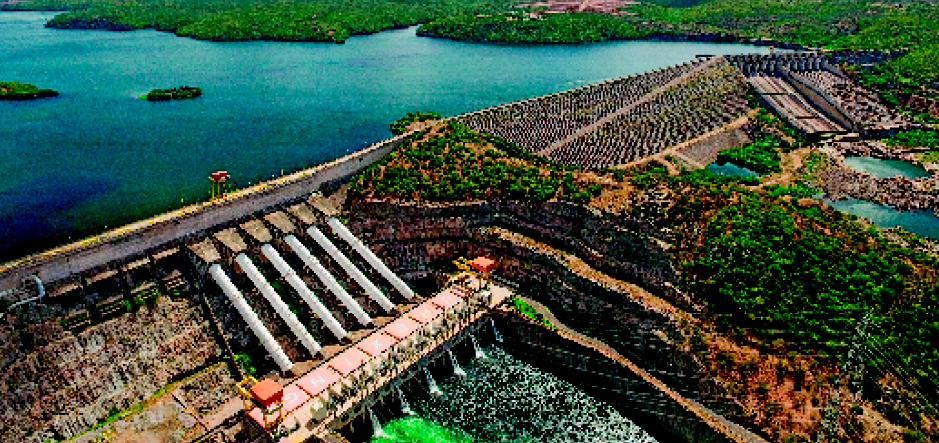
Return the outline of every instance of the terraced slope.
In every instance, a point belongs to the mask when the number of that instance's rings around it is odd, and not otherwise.
[[[586,167],[604,167],[627,163],[659,153],[671,146],[691,139],[737,119],[750,110],[746,99],[747,86],[739,72],[722,57],[683,64],[644,74],[637,75],[489,109],[463,116],[459,120],[474,130],[491,133],[558,162]]]

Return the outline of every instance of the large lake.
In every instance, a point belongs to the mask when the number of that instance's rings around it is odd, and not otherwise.
[[[352,38],[346,44],[250,42],[218,43],[199,41],[154,31],[122,32],[53,30],[42,27],[52,13],[0,12],[0,80],[25,82],[60,91],[59,97],[27,102],[0,102],[0,260],[9,259],[207,198],[211,188],[206,176],[216,170],[228,170],[240,187],[331,160],[390,136],[388,124],[410,110],[431,110],[451,115],[693,60],[697,54],[763,53],[767,49],[744,45],[635,41],[569,46],[492,46],[416,37],[414,28]],[[153,103],[136,98],[152,89],[185,85],[202,87],[204,96],[188,101]]]

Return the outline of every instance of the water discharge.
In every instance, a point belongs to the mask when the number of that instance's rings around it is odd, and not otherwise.
[[[474,335],[470,335],[470,339],[473,347],[474,348],[475,358],[480,359],[486,359],[487,357],[485,353],[481,348],[476,339]]]
[[[400,403],[400,409],[401,413],[407,416],[411,416],[416,415],[411,408],[404,395],[400,388],[396,388],[396,392],[398,396]]]
[[[423,420],[405,419],[387,424],[385,431],[394,437],[390,441],[408,442],[439,441],[468,442],[461,434],[471,436],[475,441],[492,443],[513,442],[574,443],[593,442],[656,443],[651,436],[612,407],[593,398],[569,383],[518,360],[499,347],[487,349],[489,359],[475,359],[466,366],[467,377],[450,377],[439,384],[441,395],[413,399],[414,408]],[[420,440],[412,432],[419,429],[436,432],[449,432],[448,437],[437,440]],[[389,441],[372,439],[373,443]]]
[[[424,371],[425,379],[427,384],[428,390],[431,396],[440,396],[444,394],[439,388],[435,380],[428,370],[425,367]]]
[[[462,369],[451,350],[446,350],[453,368],[453,375],[462,378],[467,376],[466,372]]]

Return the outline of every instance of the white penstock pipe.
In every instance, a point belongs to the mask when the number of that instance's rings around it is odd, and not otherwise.
[[[288,235],[284,240],[298,256],[316,275],[319,279],[343,304],[363,326],[370,326],[372,322],[371,318],[351,296],[338,283],[334,278],[296,237],[292,235]]]
[[[272,306],[307,350],[314,356],[320,352],[321,347],[309,333],[265,278],[255,266],[248,256],[243,253],[237,255],[235,260],[242,268],[257,288]]]
[[[245,300],[241,293],[234,285],[219,264],[212,264],[209,269],[209,273],[235,307],[278,366],[282,372],[287,372],[293,367],[293,363],[286,355],[281,347]]]
[[[327,221],[328,225],[355,250],[375,269],[383,276],[407,299],[412,299],[415,295],[411,288],[392,271],[360,240],[339,220],[334,217],[330,217]]]
[[[394,305],[343,253],[315,226],[311,226],[307,231],[320,246],[364,289],[371,299],[377,303],[387,312],[391,311],[394,307]]]
[[[286,263],[277,250],[268,244],[264,244],[261,248],[263,255],[269,260],[285,279],[297,292],[303,299],[319,317],[338,340],[342,340],[347,336],[347,332],[319,300],[316,296],[290,266]]]

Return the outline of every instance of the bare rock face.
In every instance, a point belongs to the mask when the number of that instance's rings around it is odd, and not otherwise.
[[[0,350],[0,441],[24,441],[27,437],[52,431],[57,438],[68,438],[79,434],[95,424],[112,409],[122,410],[146,398],[178,376],[203,366],[218,353],[210,330],[197,309],[184,302],[174,302],[163,296],[153,308],[145,307],[93,326],[77,334],[63,330],[57,316],[37,324],[25,325],[13,314],[0,320],[0,335],[4,339]]]

